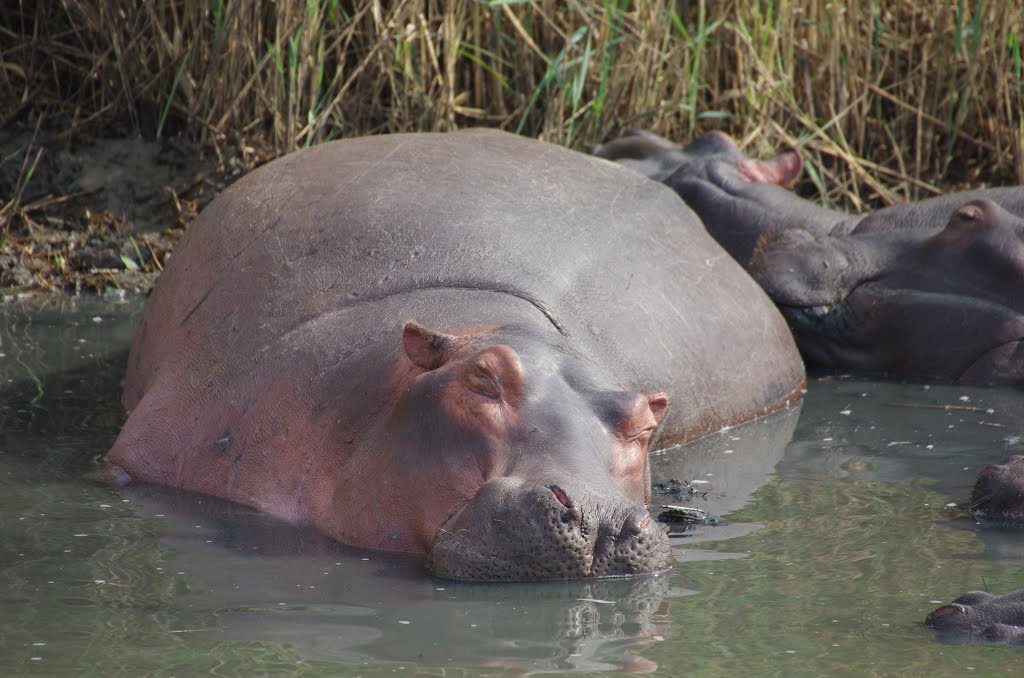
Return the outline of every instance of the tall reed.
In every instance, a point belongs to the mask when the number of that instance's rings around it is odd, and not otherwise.
[[[714,127],[734,134],[754,153],[767,153],[782,144],[797,145],[807,157],[809,183],[803,188],[826,202],[855,208],[923,196],[948,188],[983,183],[1024,183],[1024,78],[1021,71],[1024,13],[1018,3],[977,0],[869,0],[851,3],[831,0],[595,1],[281,0],[269,4],[236,0],[84,0],[80,2],[6,3],[0,14],[0,121],[47,116],[70,136],[132,131],[158,136],[184,131],[216,149],[230,144],[270,149],[273,155],[336,137],[415,130],[446,130],[475,125],[495,126],[578,148],[616,134],[628,126],[647,128],[681,141]]]

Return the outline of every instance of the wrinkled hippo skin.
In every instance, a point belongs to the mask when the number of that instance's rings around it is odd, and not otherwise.
[[[766,233],[750,262],[749,271],[781,308],[807,361],[831,368],[982,385],[1016,385],[1024,381],[1024,221],[986,199],[972,201],[956,209],[943,228],[827,235],[797,229]]]
[[[998,464],[989,465],[981,471],[973,489],[970,506],[977,516],[992,521],[1011,523],[1024,523],[1024,455],[1012,455]]]
[[[966,593],[952,602],[933,611],[926,617],[925,625],[937,631],[937,637],[944,642],[955,644],[977,643],[982,642],[1004,644],[1024,645],[1024,589],[1001,596],[975,591]]]
[[[619,161],[671,186],[701,218],[712,235],[753,275],[783,312],[808,363],[831,369],[975,384],[1019,384],[1024,382],[1024,272],[1024,187],[968,191],[886,208],[864,215],[852,215],[819,207],[783,188],[798,176],[802,165],[795,150],[786,150],[766,162],[746,158],[727,135],[712,132],[684,148],[642,132],[593,149],[600,156]]]
[[[223,497],[319,530],[346,545],[421,555],[436,576],[472,580],[562,579],[651,572],[668,567],[670,548],[644,507],[650,493],[648,449],[687,440],[787,405],[804,386],[802,365],[784,321],[764,294],[704,232],[698,219],[666,188],[639,176],[624,183],[619,169],[576,152],[498,132],[477,130],[450,134],[394,135],[333,142],[290,154],[249,174],[213,201],[181,241],[148,302],[129,357],[122,401],[131,414],[105,461],[104,472],[118,481],[145,481]]]

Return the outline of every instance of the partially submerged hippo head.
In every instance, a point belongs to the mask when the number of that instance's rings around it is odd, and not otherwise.
[[[891,372],[913,377],[941,378],[976,384],[1020,383],[1024,374],[1024,221],[989,200],[974,200],[954,211],[944,229],[870,230],[837,236],[793,228],[763,234],[747,268],[786,316],[804,354],[811,362],[871,372]],[[942,344],[942,351],[932,350],[933,344]]]
[[[949,604],[939,607],[928,615],[925,622],[926,626],[936,631],[939,640],[952,644],[986,643],[997,644],[1024,644],[1024,590],[1000,596],[981,591],[971,591],[957,598]]]
[[[1000,463],[987,466],[981,471],[973,489],[970,506],[977,516],[990,520],[1017,523],[1024,523],[1024,455],[1012,455]]]
[[[653,133],[636,129],[628,129],[623,137],[587,149],[592,155],[616,162],[656,181],[665,182],[674,174],[696,180],[713,180],[718,173],[732,168],[744,181],[788,186],[793,183],[802,171],[802,158],[795,149],[785,149],[770,160],[759,160],[745,156],[732,138],[716,130],[706,134],[684,147]]]
[[[372,485],[353,492],[349,483],[335,494],[338,537],[346,543],[359,543],[367,533],[385,535],[384,542],[369,546],[426,553],[429,570],[440,577],[470,580],[524,580],[576,578],[656,572],[670,565],[667,534],[650,518],[645,506],[650,490],[647,446],[669,403],[666,395],[628,393],[596,382],[586,359],[534,340],[528,327],[474,328],[444,332],[408,322],[401,337],[406,361],[400,370],[401,393],[390,414],[349,464],[362,470],[360,481]],[[350,515],[381,522],[375,529],[347,519]]]

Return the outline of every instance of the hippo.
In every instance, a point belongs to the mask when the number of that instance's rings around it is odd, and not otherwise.
[[[430,574],[443,578],[496,581],[586,578],[659,572],[671,564],[668,538],[645,510],[650,494],[648,453],[783,408],[800,397],[805,381],[803,367],[785,322],[763,292],[706,233],[698,220],[669,189],[619,167],[563,148],[497,131],[473,130],[447,134],[400,134],[335,141],[288,154],[250,173],[214,199],[183,237],[147,302],[128,359],[121,400],[130,414],[98,472],[113,481],[154,483],[222,497],[317,530],[346,546],[418,555]]]
[[[868,215],[852,215],[820,207],[783,188],[794,181],[803,167],[797,151],[788,148],[766,162],[746,158],[728,136],[714,131],[683,148],[649,133],[634,134],[591,150],[600,157],[616,160],[673,188],[703,221],[708,230],[764,288],[785,316],[809,365],[864,374],[883,373],[898,377],[986,385],[1024,383],[1024,226],[1024,187],[973,190],[876,210]]]
[[[1024,455],[1011,455],[998,464],[987,465],[980,473],[972,492],[970,507],[978,517],[993,521],[1018,524],[1024,523]]]
[[[1024,589],[1000,596],[978,591],[972,591],[931,612],[926,619],[926,626],[936,630],[941,640],[953,643],[965,643],[980,642],[1002,644],[1024,645]],[[1024,523],[1024,455],[1011,455],[998,464],[989,465],[981,471],[973,489],[970,505],[977,518],[1014,525]]]
[[[980,591],[972,591],[933,611],[926,617],[925,625],[936,631],[940,639],[948,643],[961,644],[980,642],[1002,644],[1024,645],[1024,589],[1000,596]]]

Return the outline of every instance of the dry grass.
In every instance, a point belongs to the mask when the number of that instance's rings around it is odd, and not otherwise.
[[[809,183],[801,189],[827,203],[856,208],[924,196],[945,188],[984,183],[1024,183],[1024,78],[1021,71],[1024,12],[1018,2],[875,0],[848,3],[825,0],[649,1],[440,2],[433,0],[278,0],[274,3],[215,0],[57,0],[3,4],[0,17],[0,122],[34,123],[42,114],[68,138],[134,130],[156,137],[183,132],[216,150],[257,148],[278,154],[326,139],[373,133],[495,126],[578,148],[614,135],[627,126],[644,127],[681,141],[715,127],[740,137],[753,154],[768,153],[785,142],[800,147],[808,161]],[[15,196],[0,196],[10,211],[24,187]],[[30,152],[10,161],[32,166]]]

